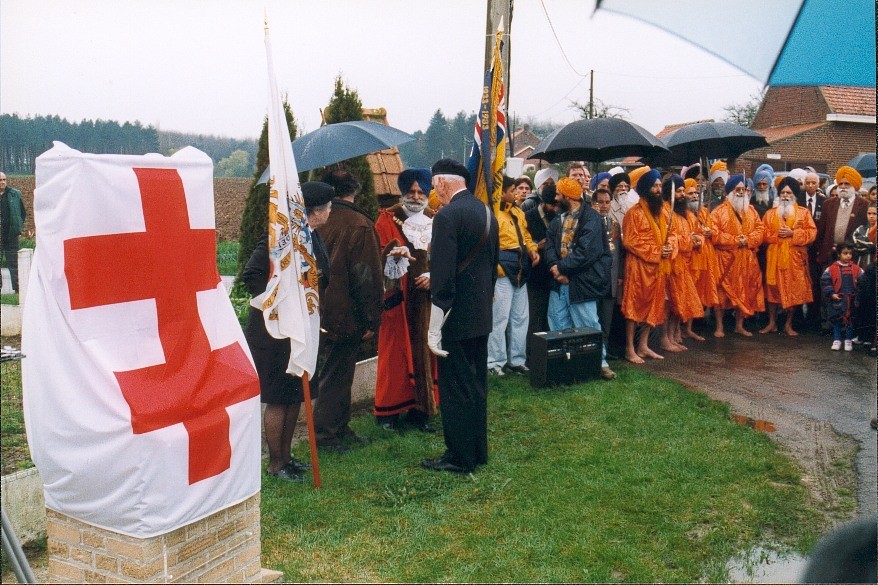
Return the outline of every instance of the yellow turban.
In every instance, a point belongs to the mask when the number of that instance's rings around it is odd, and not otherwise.
[[[641,176],[652,169],[648,166],[643,166],[629,172],[628,175],[629,175],[631,188],[636,188],[637,183]]]
[[[724,160],[716,160],[711,166],[709,170],[711,174],[717,171],[728,171],[727,165]]]
[[[687,192],[690,188],[694,188],[693,187],[697,189],[697,181],[693,179],[689,178],[688,178],[684,180],[685,189]]]
[[[432,189],[428,197],[428,205],[433,211],[437,211],[442,206],[436,194],[435,189]]]
[[[556,187],[557,192],[572,200],[580,200],[582,196],[582,188],[580,184],[577,180],[567,177],[563,177],[558,180]]]
[[[860,173],[855,169],[849,166],[842,166],[837,170],[836,177],[836,183],[840,183],[842,179],[846,179],[858,191],[862,186],[863,179]]]

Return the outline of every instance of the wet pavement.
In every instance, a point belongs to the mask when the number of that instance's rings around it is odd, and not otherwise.
[[[665,356],[665,360],[649,360],[640,367],[659,375],[672,379],[730,405],[739,422],[768,433],[804,464],[803,482],[823,493],[822,497],[832,499],[835,486],[819,470],[828,470],[836,459],[845,457],[854,443],[859,450],[856,457],[858,515],[875,515],[878,511],[878,477],[876,467],[876,432],[868,423],[876,414],[876,359],[861,351],[830,351],[831,338],[802,333],[794,338],[779,334],[755,335],[749,338],[727,332],[726,338],[716,339],[708,336],[705,342],[684,340],[690,351],[677,353],[665,352],[651,343],[651,347]],[[838,441],[832,431],[850,438]]]

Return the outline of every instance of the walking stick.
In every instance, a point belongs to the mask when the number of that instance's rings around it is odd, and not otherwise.
[[[321,486],[317,446],[312,407],[309,376],[305,371],[302,376],[302,381],[309,440],[313,481],[314,487],[319,489]]]

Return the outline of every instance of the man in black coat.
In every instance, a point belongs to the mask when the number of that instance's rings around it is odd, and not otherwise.
[[[555,184],[544,186],[541,195],[541,203],[525,212],[528,230],[533,241],[537,243],[541,259],[539,263],[533,267],[528,283],[529,314],[528,344],[530,344],[531,333],[549,330],[547,315],[550,284],[553,280],[549,272],[549,268],[545,258],[545,251],[547,230],[557,212]]]
[[[492,326],[492,300],[499,254],[498,223],[491,210],[465,188],[470,175],[463,165],[451,159],[441,159],[432,167],[433,183],[437,196],[443,205],[433,220],[431,251],[431,295],[432,303],[428,342],[431,351],[438,356],[440,400],[446,451],[440,458],[424,460],[421,465],[430,470],[466,473],[487,462],[487,345]]]

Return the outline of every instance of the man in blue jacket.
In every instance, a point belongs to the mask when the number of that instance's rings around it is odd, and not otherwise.
[[[609,294],[612,257],[600,216],[590,205],[582,205],[582,186],[574,179],[564,178],[557,183],[557,201],[562,212],[551,224],[547,233],[546,260],[554,280],[549,300],[548,319],[552,331],[576,327],[589,327],[601,331],[596,302]],[[601,377],[606,380],[615,379],[615,373],[610,369],[606,360],[606,348],[602,347]]]
[[[431,313],[427,345],[438,358],[440,402],[446,451],[440,458],[423,460],[422,466],[429,470],[467,473],[487,462],[487,346],[492,327],[492,298],[497,275],[496,271],[499,255],[498,223],[490,209],[465,188],[470,175],[462,163],[449,159],[442,159],[432,166],[433,186],[443,206],[433,219],[431,250]]]

